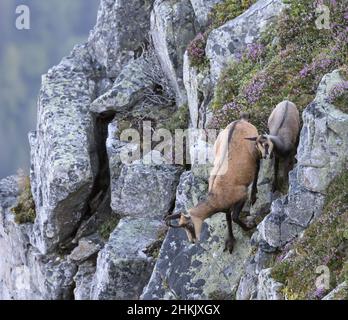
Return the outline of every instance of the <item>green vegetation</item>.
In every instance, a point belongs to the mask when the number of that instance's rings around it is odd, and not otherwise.
[[[215,5],[213,9],[209,15],[209,21],[207,29],[204,33],[200,33],[192,40],[187,49],[190,59],[191,65],[197,68],[201,71],[209,66],[209,60],[207,59],[205,50],[208,37],[209,33],[213,30],[221,26],[230,20],[234,19],[245,11],[253,4],[258,0],[226,0],[223,2]]]
[[[217,290],[210,293],[209,292],[208,299],[211,300],[236,300],[236,290],[232,291],[230,295],[223,291],[221,291]]]
[[[164,229],[160,230],[157,240],[145,249],[144,253],[148,256],[153,257],[151,258],[157,259],[159,255],[163,242],[167,233],[167,228],[162,228]]]
[[[109,238],[112,232],[114,231],[118,224],[120,219],[118,218],[120,217],[112,216],[100,226],[98,231],[100,235],[103,239],[107,241]]]
[[[19,177],[19,192],[18,201],[17,205],[13,208],[11,210],[15,216],[15,221],[17,224],[34,223],[36,216],[34,199],[33,198],[31,190],[30,177]]]
[[[204,33],[199,33],[190,43],[187,49],[189,58],[190,58],[190,62],[191,66],[195,67],[202,71],[203,69],[209,65],[209,60],[207,59],[205,50],[207,42],[208,35],[208,31]]]
[[[317,29],[315,22],[316,16],[312,0],[288,0],[289,7],[283,13],[275,24],[269,26],[262,36],[259,42],[248,47],[245,51],[240,53],[240,59],[231,63],[224,71],[217,85],[213,103],[214,119],[212,126],[219,128],[225,127],[230,122],[238,119],[241,111],[246,111],[250,113],[254,124],[261,130],[266,131],[266,124],[269,115],[274,106],[285,99],[293,101],[301,110],[313,100],[318,84],[325,74],[339,67],[346,68],[348,61],[348,36],[345,30],[345,7],[343,3],[338,2],[323,1],[330,9],[331,29]]]
[[[342,68],[340,71],[341,78],[342,76],[344,80],[344,82],[337,85],[332,88],[329,94],[329,102],[331,103],[337,108],[346,113],[348,113],[348,82],[347,69]]]
[[[183,105],[178,108],[178,109],[167,122],[163,124],[164,128],[170,131],[174,134],[176,129],[186,129],[188,128],[189,118],[189,110],[188,105]]]
[[[332,104],[339,109],[345,113],[348,113],[348,88],[345,88],[345,91],[340,95],[336,97],[332,100]]]
[[[323,265],[328,267],[330,271],[330,291],[344,281],[348,281],[348,172],[346,171],[334,180],[327,191],[326,203],[322,215],[305,231],[304,236],[297,240],[293,247],[294,253],[291,257],[283,261],[276,263],[272,271],[272,277],[285,285],[283,292],[288,299],[320,299],[328,292],[316,289],[315,282],[319,275],[316,272],[316,268]],[[345,298],[348,299],[348,292]]]
[[[217,28],[222,25],[240,15],[258,0],[225,0],[225,1],[216,5],[213,9],[210,15],[210,19],[212,28]]]

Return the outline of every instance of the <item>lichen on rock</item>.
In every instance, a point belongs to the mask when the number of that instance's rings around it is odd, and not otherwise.
[[[286,7],[281,0],[238,1],[206,0],[101,0],[97,23],[86,43],[75,47],[71,54],[44,75],[38,101],[38,122],[36,131],[29,133],[32,165],[30,179],[20,191],[16,175],[0,181],[0,299],[151,299],[241,299],[347,299],[347,188],[348,120],[346,105],[346,72],[345,37],[340,32],[342,4],[337,2],[331,10],[336,32],[312,30],[313,15],[305,21],[303,35],[295,25],[307,16],[302,14],[313,2],[293,0]],[[281,190],[283,194],[273,192],[274,161],[262,161],[257,185],[258,191],[256,202],[243,207],[243,218],[254,219],[259,223],[253,234],[244,232],[234,223],[236,242],[232,255],[223,251],[226,231],[225,213],[218,213],[205,221],[200,243],[190,244],[183,229],[168,229],[163,218],[169,213],[186,213],[207,196],[208,178],[211,168],[214,139],[205,139],[208,127],[220,129],[227,123],[240,117],[240,110],[251,111],[251,121],[261,132],[276,100],[296,98],[303,120],[295,166],[289,175],[289,189]],[[186,141],[188,151],[183,164],[168,163],[162,153],[145,143],[123,139],[124,129],[137,130],[142,141],[145,120],[150,123],[150,136],[158,129],[189,129]],[[328,266],[331,276],[328,289],[316,288],[317,266]],[[225,108],[234,112],[222,113],[223,121],[215,123],[217,112]],[[124,154],[136,154],[142,157],[124,161]],[[339,45],[331,52],[324,48],[326,44]],[[199,60],[193,61],[192,53],[197,47]],[[208,21],[215,15],[216,21]]]

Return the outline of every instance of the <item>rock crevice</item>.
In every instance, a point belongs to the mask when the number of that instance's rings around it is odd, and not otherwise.
[[[232,255],[223,251],[226,226],[224,214],[220,213],[206,220],[203,229],[201,243],[194,245],[187,243],[185,231],[181,229],[167,230],[163,219],[168,212],[186,212],[206,196],[210,166],[199,161],[212,153],[213,145],[203,140],[200,132],[189,137],[192,165],[187,172],[183,166],[165,163],[161,153],[130,141],[122,141],[121,132],[125,129],[138,130],[142,139],[142,121],[151,121],[150,136],[154,130],[178,124],[178,111],[188,111],[191,129],[208,127],[212,116],[210,106],[217,79],[225,66],[250,44],[258,40],[263,29],[280,14],[284,7],[281,0],[259,0],[241,15],[209,33],[206,51],[210,66],[200,69],[192,66],[186,48],[198,31],[204,31],[208,23],[208,14],[219,0],[101,0],[97,23],[86,44],[75,47],[71,54],[44,76],[38,102],[38,122],[36,131],[29,134],[31,149],[31,187],[37,210],[35,223],[16,225],[11,209],[16,205],[20,190],[16,176],[0,180],[0,299],[283,299],[282,286],[272,278],[271,268],[276,253],[288,246],[321,214],[326,196],[326,191],[332,180],[346,168],[348,149],[347,116],[327,100],[332,88],[344,82],[338,70],[325,75],[318,88],[316,98],[303,112],[303,124],[297,154],[297,166],[290,172],[288,193],[282,196],[272,191],[273,162],[262,160],[258,186],[258,198],[254,206],[246,205],[243,211],[261,223],[252,235],[244,232],[237,226],[233,226],[237,241]],[[139,152],[143,158],[123,161],[122,155]],[[326,298],[329,299],[345,288],[343,283]]]

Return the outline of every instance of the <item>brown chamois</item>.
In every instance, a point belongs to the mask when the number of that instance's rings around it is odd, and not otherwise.
[[[260,156],[265,159],[273,158],[273,152],[275,155],[275,183],[278,190],[278,182],[279,160],[281,159],[285,168],[284,174],[286,178],[289,171],[290,171],[293,165],[294,156],[296,152],[300,127],[300,119],[299,112],[295,104],[289,101],[283,101],[277,105],[271,114],[268,120],[268,124],[269,134],[265,134],[249,138],[248,139],[256,142],[256,147],[260,153]]]
[[[214,146],[214,166],[210,174],[208,195],[205,201],[201,202],[196,206],[188,210],[189,216],[181,213],[170,215],[166,218],[167,224],[172,227],[185,228],[190,241],[195,242],[199,240],[203,223],[205,219],[219,212],[224,212],[226,216],[228,231],[228,236],[225,243],[225,249],[232,253],[235,240],[232,229],[232,220],[246,230],[252,229],[240,220],[240,213],[247,199],[249,186],[256,178],[259,156],[258,152],[254,144],[249,142],[244,138],[258,135],[257,129],[247,121],[246,115],[242,115],[242,119],[234,122],[229,125],[219,134]],[[177,226],[169,225],[169,220],[175,219],[179,217],[179,222]]]

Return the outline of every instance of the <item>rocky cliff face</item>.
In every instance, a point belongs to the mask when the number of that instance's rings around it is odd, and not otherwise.
[[[186,48],[197,32],[207,29],[209,13],[220,0],[145,0],[139,1],[101,0],[97,23],[87,43],[75,47],[70,56],[43,76],[38,103],[38,122],[36,131],[29,134],[32,153],[31,186],[36,208],[35,223],[17,224],[11,210],[17,203],[21,188],[16,175],[0,181],[0,299],[283,299],[282,285],[272,278],[271,268],[275,255],[298,236],[321,214],[329,184],[347,168],[348,115],[329,102],[328,98],[332,88],[345,82],[337,70],[322,78],[315,100],[303,112],[303,125],[298,148],[297,165],[290,174],[289,194],[280,197],[272,192],[272,162],[262,162],[258,185],[258,200],[253,207],[244,209],[261,220],[254,234],[247,234],[234,225],[237,242],[232,255],[223,251],[225,228],[224,214],[218,214],[207,220],[204,226],[201,244],[188,244],[184,230],[168,229],[162,220],[168,212],[186,211],[203,199],[207,191],[208,168],[195,162],[189,167],[164,163],[160,153],[143,144],[139,145],[121,140],[120,135],[124,129],[141,129],[140,121],[151,121],[150,132],[167,126],[175,117],[178,109],[187,111],[189,118],[185,125],[191,128],[206,128],[212,115],[209,109],[217,79],[223,68],[241,50],[257,40],[266,26],[283,10],[283,2],[274,0],[259,0],[243,14],[210,32],[206,49],[209,67],[202,70],[192,66]],[[190,144],[191,157],[205,151],[207,144],[199,139]],[[121,159],[124,154],[142,151],[144,159],[126,163]],[[142,130],[139,139],[147,134]]]

